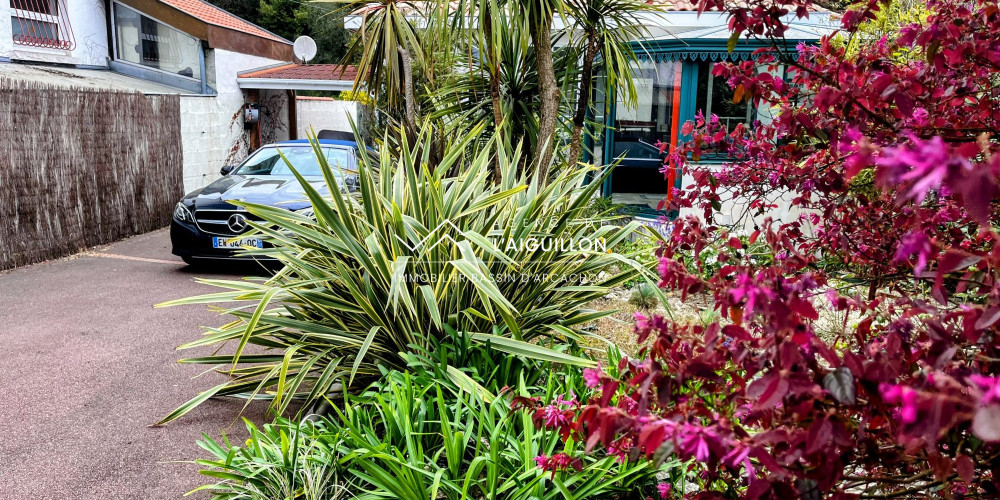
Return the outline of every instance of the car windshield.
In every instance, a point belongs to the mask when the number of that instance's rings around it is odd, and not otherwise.
[[[270,147],[259,150],[244,162],[235,173],[242,175],[267,176],[293,176],[292,172],[288,165],[279,155],[279,150],[293,167],[302,175],[306,177],[317,177],[322,176],[322,172],[312,147],[292,146],[290,147]],[[350,150],[343,148],[321,148],[328,162],[337,178],[342,177],[342,172],[351,168],[350,157]]]

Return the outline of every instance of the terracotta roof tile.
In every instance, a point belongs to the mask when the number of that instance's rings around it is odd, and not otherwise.
[[[664,10],[671,11],[690,11],[697,10],[697,0],[646,0],[649,4],[661,6]],[[408,14],[416,12],[422,14],[427,10],[438,5],[435,3],[430,3],[420,0],[397,5],[398,9]],[[350,15],[359,16],[379,11],[384,8],[384,3],[368,3],[351,12]],[[449,0],[449,9],[452,13],[458,10],[460,5],[458,1],[454,0]]]
[[[160,0],[161,2],[188,14],[206,23],[226,28],[282,43],[291,44],[288,40],[255,25],[224,10],[201,0]]]
[[[304,65],[294,64],[287,64],[279,66],[246,72],[238,75],[239,78],[260,78],[306,80],[332,80],[353,81],[356,74],[355,66],[343,66],[335,64],[308,64]],[[340,73],[343,68],[343,74]]]
[[[698,9],[696,1],[692,0],[691,1],[685,0],[652,0],[648,3],[659,6],[665,10],[672,11],[695,11]]]

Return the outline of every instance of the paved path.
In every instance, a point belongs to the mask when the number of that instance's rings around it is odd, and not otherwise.
[[[207,457],[194,441],[204,432],[217,437],[221,431],[243,440],[242,422],[236,421],[239,401],[210,401],[186,417],[162,428],[147,427],[200,390],[217,384],[222,376],[211,372],[193,381],[204,367],[176,364],[178,358],[201,354],[205,351],[175,352],[175,346],[198,337],[201,325],[219,326],[223,319],[199,305],[153,310],[154,303],[213,290],[192,280],[198,275],[169,253],[169,234],[163,229],[69,258],[39,264],[0,275],[0,500],[84,499],[177,499],[204,481],[193,464],[170,462]],[[259,421],[264,413],[258,408],[246,416]],[[247,274],[249,269],[228,269],[228,273]]]

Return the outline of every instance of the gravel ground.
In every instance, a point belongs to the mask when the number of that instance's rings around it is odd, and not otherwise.
[[[617,288],[602,299],[593,302],[587,307],[597,310],[615,310],[618,311],[589,325],[593,333],[616,344],[623,353],[634,357],[645,344],[637,344],[634,332],[635,314],[639,312],[646,316],[658,315],[667,317],[671,316],[680,323],[698,323],[711,312],[714,303],[706,296],[690,297],[686,303],[681,301],[679,296],[665,291],[669,313],[664,305],[658,305],[652,309],[640,308],[629,302],[633,289]],[[589,344],[596,349],[602,350],[606,349],[607,343],[595,341]]]
[[[210,372],[193,381],[204,367],[176,364],[177,359],[206,352],[175,352],[175,346],[198,337],[201,325],[219,326],[223,319],[199,305],[153,310],[154,303],[214,290],[194,282],[195,276],[241,276],[254,270],[246,268],[211,269],[212,273],[196,273],[170,254],[168,231],[161,230],[69,257],[0,274],[0,394],[4,394],[0,423],[0,499],[177,499],[203,482],[192,463],[176,463],[206,456],[194,442],[204,432],[216,437],[223,431],[242,441],[243,425],[237,417],[242,401],[209,401],[184,418],[161,428],[148,427],[199,391],[221,382],[223,376]],[[263,408],[256,406],[245,415],[254,420],[264,419]]]

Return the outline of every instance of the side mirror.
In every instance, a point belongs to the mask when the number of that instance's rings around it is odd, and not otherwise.
[[[221,168],[220,172],[223,176],[227,175],[233,171],[235,167],[235,165],[226,165]]]

